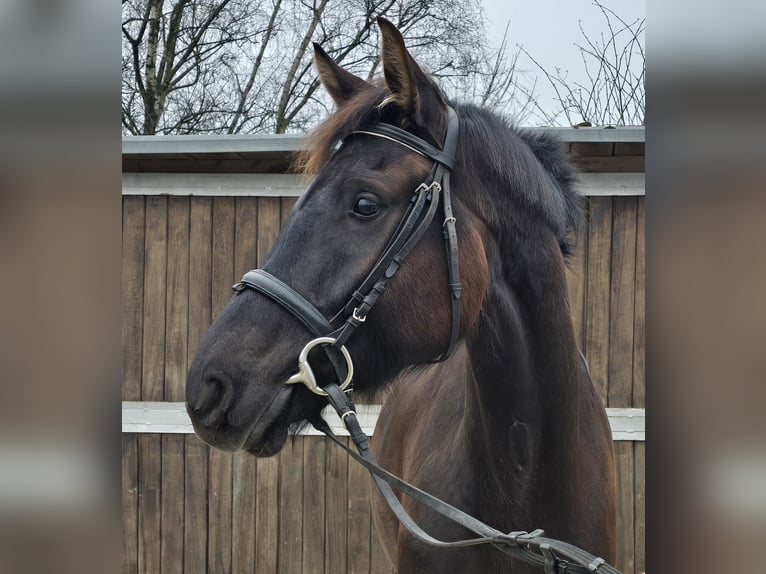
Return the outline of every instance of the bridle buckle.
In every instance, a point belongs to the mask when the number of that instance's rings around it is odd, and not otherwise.
[[[355,307],[353,310],[352,315],[353,319],[354,319],[360,323],[364,323],[365,322],[367,317],[366,314],[362,315],[359,314],[359,307]]]
[[[441,184],[436,181],[432,181],[430,184],[423,182],[415,189],[414,194],[415,196],[422,192],[433,192],[440,193],[442,189]]]

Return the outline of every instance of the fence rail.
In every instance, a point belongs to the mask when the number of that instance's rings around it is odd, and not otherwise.
[[[124,173],[122,179],[122,195],[218,196],[255,197],[299,197],[308,186],[306,178],[293,174],[244,174],[238,173],[216,174],[162,173]],[[582,196],[645,196],[645,178],[643,173],[587,173],[580,175],[578,189]]]
[[[122,406],[122,433],[194,434],[194,429],[188,416],[184,402],[157,402],[123,401]],[[645,441],[645,409],[623,408],[606,408],[614,441]],[[362,429],[368,436],[373,436],[381,406],[377,404],[356,404],[356,413]],[[323,417],[335,434],[341,436],[349,436],[348,432],[335,412],[331,407],[326,407],[322,412]],[[324,436],[321,432],[311,427],[300,429],[298,436]]]

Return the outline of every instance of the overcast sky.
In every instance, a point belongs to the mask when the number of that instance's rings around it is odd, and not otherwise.
[[[489,23],[490,40],[497,46],[502,39],[506,24],[510,22],[509,33],[509,53],[515,53],[517,44],[522,46],[551,73],[558,67],[569,71],[569,78],[573,80],[585,80],[584,69],[578,49],[573,45],[584,41],[577,22],[582,21],[583,28],[591,38],[597,38],[602,31],[607,32],[606,21],[601,12],[590,0],[481,0]],[[645,0],[601,0],[603,5],[613,10],[628,23],[645,16]],[[539,102],[547,108],[552,106],[554,93],[543,78],[539,78],[536,91],[539,96]],[[534,64],[522,55],[520,60],[522,68],[535,75],[540,75]]]

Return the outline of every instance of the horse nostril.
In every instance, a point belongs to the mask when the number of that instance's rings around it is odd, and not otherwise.
[[[235,392],[232,380],[224,373],[217,371],[211,371],[204,374],[200,391],[196,399],[190,406],[194,412],[205,426],[211,426],[220,421],[230,408],[235,398]]]

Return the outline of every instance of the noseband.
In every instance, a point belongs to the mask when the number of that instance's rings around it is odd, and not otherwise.
[[[410,252],[422,238],[441,204],[444,217],[442,228],[446,252],[452,315],[450,340],[446,351],[433,361],[437,363],[448,358],[455,349],[460,329],[460,299],[461,293],[456,226],[456,220],[452,212],[450,189],[450,173],[454,166],[459,133],[459,120],[453,109],[448,107],[448,124],[443,149],[438,149],[415,135],[389,124],[379,123],[352,133],[383,138],[404,146],[434,162],[428,179],[416,188],[405,213],[384,250],[371,270],[340,311],[329,320],[310,302],[291,287],[265,271],[258,269],[247,272],[233,288],[238,294],[249,288],[265,295],[296,317],[316,337],[304,347],[299,356],[299,371],[288,379],[287,384],[304,383],[311,392],[324,396],[328,394],[318,385],[308,361],[308,352],[316,346],[331,346],[341,353],[327,353],[335,370],[341,391],[350,386],[353,375],[353,363],[345,345],[350,336],[365,322],[369,313]],[[334,327],[342,318],[343,322],[338,328]],[[344,358],[345,366],[338,358]]]

